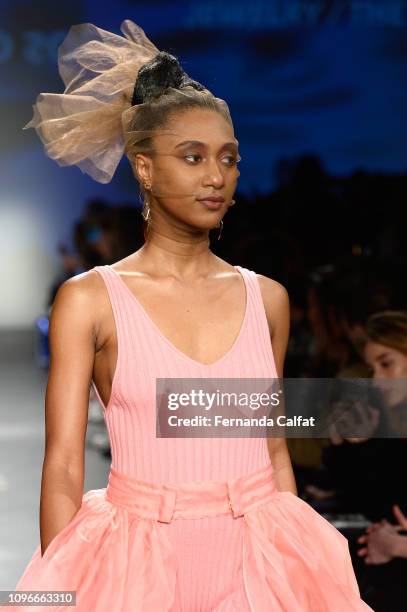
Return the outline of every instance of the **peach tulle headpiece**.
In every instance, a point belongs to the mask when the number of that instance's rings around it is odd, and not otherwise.
[[[60,165],[76,165],[98,182],[109,183],[124,152],[122,112],[130,107],[135,82],[140,67],[158,54],[159,50],[148,39],[141,28],[128,19],[120,25],[124,38],[87,23],[72,26],[58,51],[58,68],[65,87],[63,94],[49,93],[40,93],[33,108],[34,114],[32,119],[23,129],[34,127],[45,146],[46,154]]]

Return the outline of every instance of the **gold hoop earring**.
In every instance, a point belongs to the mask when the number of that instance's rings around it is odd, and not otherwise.
[[[141,213],[144,220],[144,221],[148,221],[150,217],[150,194],[146,195],[143,206],[142,213]],[[151,190],[152,187],[150,183],[143,183],[143,188],[147,191]]]
[[[142,212],[141,213],[144,220],[144,221],[148,222],[148,221],[150,217],[150,209],[149,202],[147,201],[145,201]]]
[[[223,227],[223,220],[224,219],[220,220],[220,226],[219,224],[220,230],[221,231],[219,231],[217,239],[219,240],[221,236]]]

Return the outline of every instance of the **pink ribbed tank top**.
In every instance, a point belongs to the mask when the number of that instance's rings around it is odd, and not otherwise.
[[[117,362],[108,406],[104,405],[93,380],[95,392],[104,410],[104,416],[111,444],[112,467],[124,474],[145,481],[178,484],[186,481],[227,480],[248,474],[270,463],[266,438],[156,438],[156,378],[275,378],[277,374],[267,320],[258,280],[255,272],[239,266],[234,266],[242,275],[246,290],[246,307],[243,321],[237,337],[228,352],[212,364],[203,364],[187,356],[167,339],[117,272],[108,265],[94,267],[104,280],[111,303],[116,327],[118,350]]]

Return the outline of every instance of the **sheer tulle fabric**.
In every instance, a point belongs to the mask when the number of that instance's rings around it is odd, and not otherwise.
[[[33,118],[23,129],[34,127],[45,146],[46,154],[62,166],[74,164],[97,181],[103,183],[109,182],[123,154],[124,144],[121,118],[122,112],[131,106],[131,97],[140,67],[160,52],[147,37],[141,28],[129,20],[125,20],[120,27],[125,37],[116,35],[90,24],[79,24],[71,27],[58,52],[58,68],[65,87],[64,94],[40,93],[33,108]]]
[[[166,529],[171,520],[187,521],[211,512],[228,513],[228,499],[233,499],[232,509],[243,531],[241,579],[234,590],[213,608],[213,612],[325,612],[358,612],[372,610],[361,599],[351,562],[346,538],[308,504],[290,492],[278,492],[271,477],[271,469],[267,468],[233,482],[229,488],[233,497],[223,495],[224,483],[187,483],[176,488],[180,493],[178,514],[171,514],[171,503],[160,505],[153,493],[159,490],[160,485],[143,483],[114,472],[111,487],[89,491],[84,495],[81,507],[69,524],[53,539],[42,558],[38,547],[17,586],[17,590],[76,590],[76,611],[87,612],[94,609],[100,612],[119,612],[153,610],[164,612],[184,612],[177,577],[177,554]],[[213,561],[208,555],[199,562],[209,564]],[[44,612],[49,608],[38,606],[29,609]],[[196,495],[200,496],[200,503],[196,504]],[[138,512],[132,512],[132,502]]]
[[[44,145],[46,154],[61,166],[75,165],[99,183],[109,183],[124,153],[131,159],[131,146],[157,133],[167,133],[165,129],[150,131],[133,130],[132,125],[136,114],[145,104],[130,105],[139,69],[159,53],[159,49],[149,40],[142,29],[130,20],[125,20],[120,27],[124,37],[109,32],[88,23],[72,26],[58,51],[58,68],[65,87],[64,93],[40,93],[33,107],[33,118],[22,129],[34,128]],[[181,97],[190,96],[199,97],[210,107],[213,103],[213,96],[208,90],[200,91],[187,86],[183,89],[166,88]],[[223,100],[216,99],[223,107],[230,118],[228,106]]]

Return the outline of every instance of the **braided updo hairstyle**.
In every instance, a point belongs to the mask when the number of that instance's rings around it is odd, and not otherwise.
[[[156,130],[165,129],[170,119],[178,115],[187,109],[197,107],[214,110],[219,113],[230,123],[232,122],[226,103],[218,99],[202,84],[190,78],[183,69],[175,56],[162,50],[151,60],[142,66],[138,73],[131,101],[132,105],[141,105],[137,110],[129,127],[130,131],[152,133]],[[138,153],[144,153],[154,157],[154,149],[151,135],[130,146],[126,153],[131,162]],[[140,185],[144,208],[149,196],[135,170],[135,166],[132,164],[134,174]],[[179,95],[177,91],[187,91],[189,95]]]

